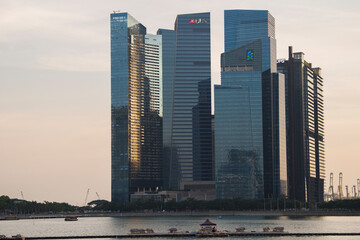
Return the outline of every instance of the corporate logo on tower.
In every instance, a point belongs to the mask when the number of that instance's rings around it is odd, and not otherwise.
[[[249,61],[253,61],[254,59],[254,54],[253,50],[247,50],[246,53],[246,60]]]
[[[202,18],[194,18],[190,19],[189,23],[192,24],[207,24],[208,22],[206,19]]]

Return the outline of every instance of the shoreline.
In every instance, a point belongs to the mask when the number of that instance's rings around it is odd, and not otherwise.
[[[294,210],[284,211],[279,211],[276,210],[272,211],[190,211],[168,212],[87,212],[83,213],[79,212],[64,213],[50,214],[14,214],[10,216],[16,216],[19,219],[36,219],[59,218],[64,218],[68,216],[76,216],[81,218],[86,217],[182,217],[187,216],[202,217],[245,216],[252,216],[275,217],[314,217],[337,216],[360,216],[360,211],[337,211],[333,210],[309,211]],[[5,220],[4,218],[9,216],[9,215],[0,214],[0,220],[11,221],[14,220]]]

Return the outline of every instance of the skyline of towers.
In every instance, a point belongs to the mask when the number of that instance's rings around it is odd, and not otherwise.
[[[159,29],[156,35],[146,34],[146,28],[127,13],[111,13],[111,63],[112,169],[112,201],[128,202],[130,194],[143,189],[155,190],[162,189],[179,190],[180,184],[216,181],[217,198],[280,199],[288,195],[288,179],[303,178],[292,170],[295,160],[287,159],[287,151],[292,151],[286,144],[289,139],[289,130],[288,95],[289,88],[284,75],[289,76],[283,68],[278,72],[276,58],[275,19],[267,10],[225,10],[225,52],[221,54],[221,85],[214,86],[215,102],[215,118],[211,117],[211,74],[210,13],[181,14],[176,17],[174,30]],[[321,201],[319,195],[323,189],[324,160],[322,139],[323,127],[305,119],[308,126],[307,150],[309,154],[308,160],[304,160],[304,180],[310,195],[305,199]],[[308,75],[316,76],[312,84],[313,88],[308,87],[307,97],[322,92],[320,71],[310,67]],[[306,107],[311,110],[319,106],[322,110],[322,98],[315,101],[308,101]],[[323,119],[322,113],[311,112],[311,119]],[[289,193],[295,188],[289,187]]]
[[[285,95],[284,76],[276,73],[276,56],[275,19],[268,11],[254,10],[225,10],[225,51],[221,56],[221,85],[215,85],[215,139],[216,189],[218,198],[233,198],[237,197],[254,199],[269,198],[278,199],[282,196],[286,196],[286,164]]]
[[[204,181],[213,180],[211,112],[211,92],[210,19],[210,13],[181,14],[177,16],[175,23],[175,30],[158,29],[157,35],[146,35],[146,28],[127,13],[112,13],[111,17],[112,115],[112,201],[128,202],[130,194],[142,189],[158,189],[162,187],[168,188],[179,189],[181,182]]]

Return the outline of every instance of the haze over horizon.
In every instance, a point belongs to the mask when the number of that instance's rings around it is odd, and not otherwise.
[[[288,58],[288,46],[293,46],[295,52],[304,52],[306,61],[311,62],[314,67],[321,67],[324,80],[325,108],[325,139],[326,183],[325,188],[327,192],[330,172],[334,172],[334,186],[338,185],[338,172],[344,173],[344,184],[351,188],[360,176],[356,152],[359,142],[360,129],[357,124],[360,120],[360,107],[358,55],[360,51],[360,1],[350,0],[341,2],[329,0],[292,2],[283,0],[268,1],[264,0],[252,1],[248,0],[200,1],[181,0],[170,4],[164,0],[143,1],[133,0],[99,2],[94,0],[84,1],[56,0],[52,1],[40,0],[1,0],[0,5],[0,109],[0,158],[1,164],[0,185],[0,195],[7,195],[13,198],[21,198],[21,190],[26,200],[67,202],[83,206],[88,187],[90,190],[89,201],[97,199],[96,192],[104,199],[110,200],[111,155],[110,140],[110,13],[119,10],[129,13],[147,27],[148,33],[155,34],[158,28],[173,29],[177,13],[211,12],[212,82],[220,84],[220,54],[224,51],[223,20],[224,9],[251,9],[268,10],[276,19],[277,59]]]

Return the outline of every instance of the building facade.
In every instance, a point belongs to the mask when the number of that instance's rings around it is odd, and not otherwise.
[[[210,44],[210,13],[178,14],[175,24],[176,39],[175,62],[175,79],[173,85],[172,97],[170,94],[168,99],[164,99],[164,102],[172,102],[172,106],[169,110],[171,115],[169,152],[170,164],[170,187],[175,189],[179,188],[181,182],[202,181],[208,181],[212,180],[212,141],[211,118],[211,67]]]
[[[269,198],[278,199],[287,195],[285,112],[285,90],[284,75],[276,73],[276,55],[275,20],[268,11],[246,10],[227,10],[225,14],[225,51],[221,56],[221,85],[215,87],[215,144],[216,188],[217,198],[238,198],[256,199]]]
[[[171,144],[172,134],[173,112],[173,108],[174,98],[173,93],[175,78],[175,67],[176,45],[176,33],[174,30],[162,29],[157,30],[157,35],[161,35],[162,39],[162,53],[163,57],[162,61],[163,77],[163,187],[167,189],[176,189],[178,176],[177,175],[177,168],[176,162],[173,162],[171,157],[175,152]]]
[[[112,13],[111,18],[111,142],[112,196],[112,201],[119,202],[128,202],[130,194],[141,188],[156,188],[162,186],[162,37],[158,35],[146,35],[146,28],[128,13]]]
[[[286,75],[286,107],[287,129],[287,155],[289,183],[289,198],[307,202],[319,202],[323,201],[324,190],[325,168],[324,137],[324,106],[323,81],[320,68],[313,68],[311,63],[305,62],[303,52],[293,53],[292,47],[289,47],[289,59],[278,61],[278,70]]]

